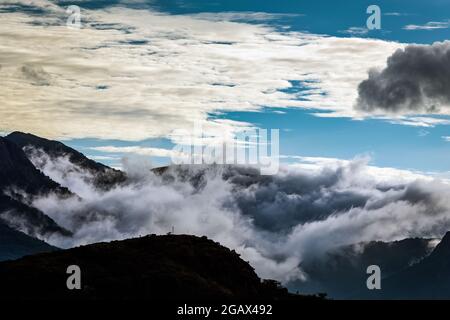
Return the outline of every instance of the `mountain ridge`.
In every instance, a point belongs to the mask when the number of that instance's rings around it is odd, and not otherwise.
[[[5,139],[14,143],[20,147],[26,153],[29,158],[32,156],[32,152],[36,150],[40,150],[46,153],[49,157],[53,159],[61,157],[67,157],[72,164],[81,169],[90,172],[94,177],[93,182],[95,186],[104,189],[108,189],[117,184],[125,182],[126,176],[124,172],[112,168],[88,158],[80,152],[58,141],[46,139],[32,134],[15,131],[6,136]]]
[[[29,198],[46,194],[51,193],[57,194],[62,197],[72,194],[68,189],[55,182],[35,167],[20,147],[7,139],[0,137],[0,220],[4,221],[8,217],[9,224],[32,235],[56,232],[62,235],[70,235],[69,231],[57,225],[55,221],[36,208],[30,206],[29,202]]]
[[[2,189],[16,187],[30,194],[36,195],[40,193],[55,192],[62,194],[66,194],[69,192],[67,188],[62,187],[57,183],[52,180],[35,167],[20,147],[13,142],[0,136],[0,188]]]

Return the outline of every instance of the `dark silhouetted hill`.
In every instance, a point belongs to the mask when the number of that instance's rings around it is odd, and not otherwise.
[[[0,262],[0,298],[49,299],[147,299],[191,300],[242,299],[240,298],[285,300],[294,299],[317,299],[317,297],[293,295],[273,281],[261,281],[251,266],[240,258],[238,254],[206,238],[184,235],[170,235],[160,236],[152,235],[144,237],[107,243],[99,243],[82,247],[31,256],[14,261]],[[82,290],[67,290],[66,285],[66,270],[69,265],[79,265],[82,273]]]

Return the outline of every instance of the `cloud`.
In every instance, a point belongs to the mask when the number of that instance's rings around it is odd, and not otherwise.
[[[67,162],[66,158],[50,159],[40,152],[35,152],[31,159],[45,174],[77,193],[76,197],[61,199],[52,194],[30,200],[33,205],[47,214],[59,224],[75,232],[72,238],[52,236],[44,238],[51,243],[63,247],[69,247],[94,242],[119,239],[151,233],[165,234],[175,227],[175,232],[207,236],[239,252],[245,260],[249,261],[261,277],[277,279],[284,282],[303,278],[306,274],[298,267],[302,260],[312,255],[319,255],[335,247],[363,241],[380,240],[388,241],[417,236],[438,237],[450,228],[450,197],[448,184],[441,180],[415,173],[393,169],[372,167],[367,164],[369,159],[363,157],[349,161],[334,159],[303,157],[296,165],[284,167],[277,176],[261,176],[255,168],[220,166],[180,166],[169,168],[163,175],[154,175],[150,170],[151,164],[144,158],[128,158],[123,166],[131,178],[128,183],[108,191],[96,190],[89,174]]]
[[[62,12],[63,10],[62,8],[55,4],[51,1],[45,0],[2,0],[1,6],[0,9],[12,7],[16,10],[20,8],[20,6],[26,7],[33,8],[46,11],[49,12]]]
[[[109,153],[128,153],[147,156],[158,157],[182,157],[183,155],[175,151],[161,148],[148,147],[130,146],[123,147],[107,146],[102,146],[98,147],[91,147],[90,149],[92,150]]]
[[[109,156],[90,155],[87,155],[88,158],[94,160],[98,161],[109,160],[117,160],[121,159],[119,157]]]
[[[422,127],[434,127],[437,125],[446,125],[450,124],[450,120],[448,119],[440,118],[436,118],[428,116],[391,116],[388,118],[384,117],[384,120],[385,119],[391,123],[396,124],[411,126]]]
[[[427,22],[426,24],[422,25],[416,25],[412,24],[404,26],[403,29],[406,30],[427,30],[429,31],[439,29],[448,29],[450,26],[450,21],[439,22],[435,22],[433,21],[431,22]]]
[[[355,36],[359,36],[368,34],[369,30],[367,28],[363,27],[351,27],[346,30],[340,31],[342,33],[351,34],[349,35]]]
[[[402,50],[397,50],[387,61],[387,67],[381,70],[372,69],[369,73],[368,79],[360,83],[358,87],[358,97],[356,105],[356,109],[371,113],[398,114],[416,114],[425,113],[434,114],[439,113],[448,114],[450,102],[450,42],[437,42],[431,45],[409,45]]]
[[[25,79],[30,81],[33,85],[42,86],[46,86],[50,85],[51,77],[42,67],[38,66],[28,65],[24,65],[21,69],[22,74]]]
[[[203,13],[193,14],[192,17],[202,19],[213,21],[224,21],[247,22],[266,22],[283,18],[297,18],[305,15],[302,14],[289,14],[277,13],[255,12],[218,12],[213,13],[209,12],[201,12]]]
[[[442,136],[442,139],[445,141],[450,142],[450,136]]]
[[[383,13],[383,15],[388,16],[407,16],[411,15],[407,13],[393,12],[385,12],[387,13]]]
[[[66,28],[67,15],[63,9],[44,0],[32,2],[47,10],[37,16],[21,10],[3,12],[0,27],[2,78],[0,90],[0,128],[4,131],[21,130],[52,138],[75,138],[92,137],[108,139],[141,140],[153,137],[169,137],[173,129],[191,130],[196,121],[205,121],[213,130],[233,132],[239,123],[213,121],[208,117],[218,111],[257,111],[264,107],[295,108],[311,108],[330,111],[328,115],[353,117],[358,115],[352,107],[357,94],[356,87],[363,80],[370,66],[383,66],[387,57],[403,44],[370,39],[340,38],[288,31],[267,25],[263,20],[268,17],[259,13],[250,15],[258,18],[258,23],[245,23],[234,14],[182,15],[171,15],[155,11],[116,7],[96,10],[82,9],[82,28],[78,30]],[[37,87],[36,80],[24,79],[21,69],[27,65],[44,71],[51,79],[38,72],[49,85]],[[303,87],[293,92],[287,91],[293,80]]]

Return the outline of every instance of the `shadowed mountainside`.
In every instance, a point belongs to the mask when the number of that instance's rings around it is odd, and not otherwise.
[[[0,189],[3,190],[7,188],[17,188],[29,194],[35,194],[51,192],[56,192],[61,194],[65,194],[69,192],[67,189],[62,187],[45,175],[34,166],[20,147],[13,142],[5,138],[0,137]]]
[[[93,175],[94,179],[93,183],[98,187],[105,189],[107,189],[119,183],[123,183],[126,179],[125,173],[111,168],[90,159],[74,149],[69,147],[58,141],[50,140],[27,133],[17,132],[13,132],[4,138],[12,142],[13,142],[22,149],[30,157],[33,151],[40,150],[44,152],[51,158],[68,157],[69,161],[78,167],[89,172]]]
[[[56,232],[66,236],[71,233],[59,226],[49,217],[37,209],[30,206],[27,202],[27,197],[37,196],[41,194],[54,193],[64,197],[71,194],[69,190],[59,185],[34,167],[21,148],[14,143],[6,139],[0,137],[0,220],[8,220],[8,223],[14,227],[25,231],[30,235],[51,233]]]
[[[419,262],[430,254],[433,249],[431,245],[433,240],[414,238],[391,242],[384,242],[376,241],[340,247],[328,252],[323,256],[315,256],[304,260],[301,265],[302,270],[304,270],[308,276],[308,281],[304,282],[298,281],[291,283],[288,287],[294,290],[299,290],[306,293],[311,292],[326,292],[330,298],[342,299],[349,298],[357,292],[366,290],[366,281],[368,276],[366,272],[368,266],[373,265],[377,265],[381,268],[383,277],[388,277],[396,274]]]
[[[450,232],[447,233],[431,254],[418,263],[413,265],[398,273],[384,278],[381,283],[381,290],[364,291],[355,295],[355,298],[380,299],[450,299]]]

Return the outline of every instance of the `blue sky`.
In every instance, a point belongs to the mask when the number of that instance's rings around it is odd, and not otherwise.
[[[225,12],[262,12],[278,14],[285,14],[264,21],[240,19],[241,23],[269,25],[284,32],[293,31],[346,38],[352,37],[381,39],[390,42],[427,44],[448,39],[450,30],[450,2],[441,0],[421,1],[400,1],[396,0],[376,1],[331,1],[319,0],[311,1],[289,0],[267,1],[241,0],[214,1],[210,2],[199,0],[163,1],[97,1],[76,2],[85,10],[96,11],[118,6],[146,10],[156,10],[168,15],[189,15],[206,12],[219,14]],[[270,129],[275,128],[280,129],[280,151],[282,155],[299,156],[327,157],[349,159],[362,154],[371,156],[373,165],[432,172],[450,172],[450,143],[442,137],[450,136],[450,128],[448,124],[419,126],[401,124],[397,121],[370,118],[361,120],[346,116],[318,117],[314,112],[328,112],[322,108],[308,104],[305,108],[272,106],[263,104],[258,112],[246,110],[225,110],[217,109],[207,111],[209,119],[228,119],[252,124],[257,127]],[[127,147],[133,146],[169,149],[174,145],[167,136],[151,137],[140,139],[120,138],[120,134],[112,138],[100,135],[95,138],[95,130],[90,130],[86,138],[78,138],[64,135],[65,143],[109,165],[119,166],[123,152],[102,152],[91,148],[106,146]],[[379,5],[382,13],[382,30],[364,30],[367,17],[366,8],[373,4]],[[293,79],[291,88],[279,91],[291,93],[300,92],[305,89],[305,83]],[[152,161],[156,165],[165,165],[168,161],[168,157],[153,157]],[[73,3],[64,1],[54,2],[63,7]],[[435,119],[450,120],[449,115],[439,115]],[[367,70],[372,67],[371,61],[367,61]],[[134,44],[145,46],[148,42]]]
[[[248,122],[262,128],[281,128],[281,153],[285,155],[298,155],[349,159],[362,154],[371,155],[373,165],[425,171],[450,171],[450,144],[441,138],[450,134],[449,126],[421,127],[399,125],[380,120],[371,120],[357,121],[346,118],[323,118],[312,116],[308,110],[290,109],[283,109],[283,113],[276,113],[270,107],[261,112],[233,112],[219,115],[224,118]],[[450,1],[351,1],[275,1],[265,1],[235,0],[208,2],[191,0],[193,1],[152,1],[152,6],[172,14],[185,14],[203,12],[246,11],[301,14],[301,17],[288,17],[278,19],[272,23],[289,27],[294,30],[345,37],[350,36],[343,32],[352,27],[364,27],[368,16],[365,11],[370,4],[378,4],[382,10],[382,29],[369,32],[359,37],[371,37],[409,43],[429,43],[448,39],[450,30],[446,28],[431,30],[403,30],[406,25],[424,25],[430,21],[443,22],[449,19]],[[171,147],[171,142],[158,139],[138,142],[136,145],[147,147]],[[67,142],[75,147],[106,142],[104,141],[83,141],[77,140]],[[131,143],[116,141],[106,141],[107,144],[126,146]],[[155,164],[164,164],[167,159],[154,159]],[[92,5],[96,7],[106,4],[96,3]]]
[[[367,17],[366,10],[369,5],[377,5],[382,9],[382,31],[373,30],[366,36],[411,43],[429,43],[446,40],[449,36],[449,28],[438,29],[431,32],[425,30],[412,32],[402,29],[408,24],[423,25],[429,22],[445,22],[449,20],[450,2],[443,0],[433,0],[429,1],[413,0],[409,1],[401,0],[368,1],[364,0],[346,1],[317,0],[315,1],[295,0],[260,1],[250,0],[206,1],[201,0],[151,0],[126,5],[139,8],[148,6],[172,14],[187,14],[203,12],[252,12],[285,13],[302,15],[301,18],[295,17],[281,19],[275,22],[296,30],[329,35],[343,36],[343,31],[353,27],[365,27]],[[113,5],[124,5],[120,0],[84,1],[83,6],[87,8],[104,8]],[[69,1],[60,1],[61,4],[73,4]]]

